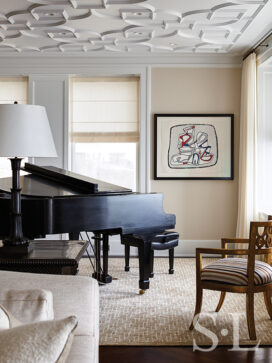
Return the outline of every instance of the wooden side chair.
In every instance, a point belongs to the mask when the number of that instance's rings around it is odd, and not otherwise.
[[[272,319],[272,305],[271,300],[272,278],[271,256],[272,250],[272,221],[267,221],[263,222],[250,222],[250,239],[222,239],[222,248],[215,249],[213,248],[196,248],[196,303],[194,317],[189,330],[192,330],[197,320],[197,315],[201,312],[203,289],[221,291],[219,302],[215,311],[218,312],[222,306],[227,292],[238,293],[246,293],[246,309],[248,329],[250,340],[256,340],[256,335],[254,315],[254,293],[263,292],[264,300],[270,319]],[[202,254],[222,254],[222,258],[202,268]],[[227,249],[228,243],[239,243],[248,244],[248,249]],[[247,259],[238,257],[228,258],[227,255],[235,255],[235,256],[248,255]],[[264,261],[255,260],[256,255],[264,255]]]

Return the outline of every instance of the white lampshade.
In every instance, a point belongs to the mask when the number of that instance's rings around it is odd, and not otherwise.
[[[57,155],[50,127],[46,112],[45,107],[36,105],[0,104],[0,156],[11,157],[56,157]]]

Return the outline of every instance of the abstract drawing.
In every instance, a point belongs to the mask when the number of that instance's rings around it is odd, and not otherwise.
[[[216,130],[213,125],[203,124],[183,124],[171,127],[169,138],[168,161],[169,168],[181,169],[198,168],[213,167],[217,162],[218,158],[218,144]]]
[[[232,180],[234,177],[234,114],[154,114],[154,179],[158,180],[160,179],[169,180],[173,179],[202,180]]]

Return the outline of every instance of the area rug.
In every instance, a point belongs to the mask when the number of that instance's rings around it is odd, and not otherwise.
[[[219,313],[213,313],[217,305],[220,293],[206,290],[204,294],[202,311],[209,314],[201,316],[199,321],[201,328],[192,332],[188,330],[194,312],[195,300],[195,258],[175,258],[175,275],[168,275],[168,258],[156,258],[154,265],[154,278],[150,279],[150,289],[143,295],[139,295],[138,282],[139,277],[138,262],[136,258],[131,259],[131,268],[129,272],[124,272],[124,258],[110,258],[109,263],[109,271],[114,279],[111,284],[100,286],[100,345],[133,345],[146,346],[193,345],[194,340],[196,345],[232,345],[238,341],[239,345],[256,345],[256,341],[249,341],[245,311],[245,294],[227,294],[224,304]],[[262,345],[272,345],[272,323],[266,310],[262,294],[255,294],[255,319],[258,342]],[[79,275],[91,275],[92,271],[90,263],[87,259],[81,259]],[[204,265],[213,260],[208,258],[204,260]]]

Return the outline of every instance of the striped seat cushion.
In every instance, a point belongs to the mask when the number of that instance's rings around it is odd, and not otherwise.
[[[226,283],[234,285],[248,285],[247,264],[248,260],[243,258],[223,258],[225,259],[220,259],[215,262],[208,265],[202,269],[201,276],[201,280],[205,280]],[[254,285],[260,285],[272,282],[272,267],[268,264],[264,262],[255,260],[254,281]]]

